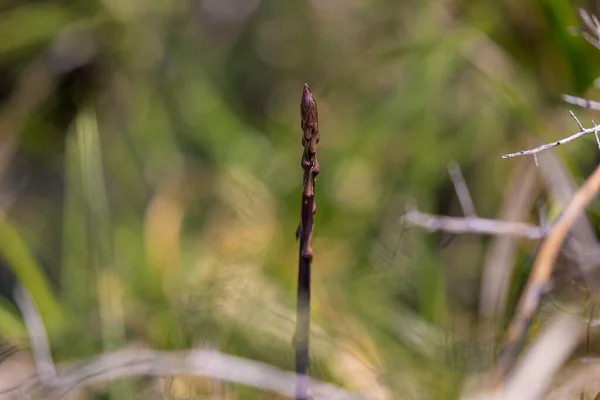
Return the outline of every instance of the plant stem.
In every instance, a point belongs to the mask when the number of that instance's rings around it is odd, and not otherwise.
[[[315,183],[319,170],[317,158],[317,145],[319,141],[318,116],[317,106],[309,87],[305,83],[301,103],[301,126],[303,133],[302,144],[304,148],[301,165],[304,172],[303,177],[301,216],[301,221],[297,231],[296,236],[300,243],[299,250],[299,258],[297,304],[297,322],[294,342],[295,348],[297,380],[296,395],[296,400],[308,400],[309,347],[310,317],[311,265],[313,257],[312,240],[314,221],[314,214],[316,210],[315,195]]]

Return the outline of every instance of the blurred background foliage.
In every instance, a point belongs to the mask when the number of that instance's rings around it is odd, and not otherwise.
[[[309,82],[319,106],[321,135],[315,242],[312,358],[312,375],[379,398],[457,398],[466,376],[488,364],[480,349],[490,343],[478,335],[481,274],[489,238],[467,236],[448,241],[444,236],[405,229],[398,223],[408,201],[431,213],[461,215],[446,166],[453,159],[461,165],[480,216],[498,217],[511,181],[519,182],[520,160],[502,160],[499,155],[572,134],[577,129],[559,95],[566,93],[594,98],[593,80],[599,75],[600,53],[577,35],[579,6],[597,14],[598,2],[442,0],[434,1],[350,0],[279,1],[275,0],[107,0],[85,1],[1,0],[0,7],[0,201],[6,217],[0,224],[1,286],[7,299],[0,300],[0,337],[26,343],[26,332],[9,294],[15,275],[29,288],[42,312],[57,360],[72,360],[133,344],[171,350],[203,345],[293,370],[293,337],[298,248],[293,236],[299,220],[301,178],[299,102],[303,83]],[[208,380],[176,378],[160,389],[172,399],[219,393],[225,398],[277,398],[269,394]],[[600,159],[590,137],[555,150],[579,184]],[[513,304],[527,273],[527,258],[538,244],[522,241],[509,303]],[[110,391],[111,398],[136,398],[135,391]],[[576,112],[588,127],[594,113]],[[535,208],[525,220],[538,223]]]

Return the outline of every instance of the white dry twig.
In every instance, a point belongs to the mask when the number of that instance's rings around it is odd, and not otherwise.
[[[229,355],[213,350],[196,349],[178,352],[167,352],[144,349],[122,350],[103,354],[91,359],[58,368],[58,374],[44,381],[37,377],[23,385],[0,393],[0,400],[27,399],[38,396],[48,399],[74,398],[79,390],[85,387],[122,379],[149,376],[169,376],[180,375],[211,378],[248,386],[290,397],[295,395],[296,374],[284,371],[272,366],[255,361]],[[352,394],[334,385],[310,379],[311,399],[362,399],[359,395]]]
[[[534,240],[543,238],[547,235],[548,229],[541,228],[537,226],[525,223],[505,221],[474,217],[451,217],[428,214],[421,212],[416,209],[409,209],[406,214],[401,217],[401,222],[409,225],[423,228],[431,232],[437,231],[441,231],[458,234],[472,233],[477,234],[499,235],[518,236]]]
[[[579,97],[563,94],[562,97],[564,101],[570,104],[578,106],[583,108],[595,110],[600,110],[600,102],[594,101]]]
[[[407,211],[400,219],[400,223],[410,226],[421,227],[431,232],[438,231],[442,231],[450,233],[461,234],[469,233],[494,235],[499,236],[519,236],[535,240],[545,237],[550,228],[543,228],[533,225],[525,223],[496,220],[476,217],[474,205],[467,186],[457,163],[453,162],[448,165],[448,169],[458,197],[465,216],[464,218],[434,215],[421,212],[412,206],[407,206]]]
[[[595,15],[591,15],[583,9],[579,9],[580,16],[587,27],[587,28],[591,30],[595,36],[595,37],[583,30],[580,34],[591,44],[600,50],[600,22]],[[580,107],[595,110],[600,110],[600,102],[599,102],[565,94],[562,96],[564,101],[570,104],[576,105]],[[594,132],[598,146],[600,147],[600,139],[598,135],[598,131],[597,128]],[[584,129],[572,112],[570,112],[572,116],[577,122],[582,132]],[[599,87],[600,83],[600,79],[596,79],[593,86]],[[596,124],[593,120],[594,128],[596,128]]]
[[[148,349],[130,349],[106,353],[87,360],[55,366],[53,361],[47,336],[42,319],[27,289],[20,286],[15,291],[15,298],[25,321],[31,344],[36,367],[36,375],[25,383],[4,391],[0,392],[0,400],[18,400],[38,397],[46,399],[74,398],[84,387],[130,378],[150,376],[174,376],[178,375],[204,377],[245,385],[291,397],[295,395],[296,374],[260,362],[229,355],[213,350],[202,349],[174,352],[167,352]],[[334,385],[310,379],[310,390],[314,399],[361,399],[362,397],[348,392]]]
[[[568,143],[577,139],[582,136],[592,133],[597,136],[600,126],[594,124],[594,127],[585,129],[580,129],[580,131],[566,138],[550,143],[542,145],[533,149],[528,150],[524,150],[514,153],[507,154],[501,155],[503,159],[527,155],[533,155],[535,159],[537,153],[554,147]],[[571,115],[574,118],[578,125],[582,127],[579,121],[572,112]],[[597,139],[599,144],[600,140]],[[537,163],[537,157],[536,159],[536,165]]]
[[[588,13],[584,9],[580,9],[579,12],[582,19],[587,27],[594,33],[596,37],[594,37],[590,34],[584,31],[580,34],[584,37],[584,39],[598,49],[600,49],[600,43],[597,38],[600,38],[600,22],[596,16]]]

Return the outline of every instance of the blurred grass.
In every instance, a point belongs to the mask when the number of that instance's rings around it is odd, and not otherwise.
[[[75,359],[135,342],[166,349],[206,346],[291,369],[297,249],[294,234],[298,221],[301,179],[298,105],[303,82],[310,82],[319,106],[322,133],[315,237],[313,375],[380,398],[456,398],[466,375],[480,367],[476,329],[479,277],[488,241],[478,238],[460,239],[469,253],[439,247],[436,237],[417,231],[403,231],[397,220],[409,199],[432,213],[458,214],[458,204],[449,186],[446,164],[453,159],[462,164],[480,216],[496,217],[505,187],[517,165],[499,158],[501,154],[572,133],[576,128],[559,102],[561,93],[587,94],[600,64],[598,53],[581,38],[570,35],[569,26],[579,24],[573,3],[557,0],[535,3],[466,1],[420,2],[305,2],[250,1],[106,2],[4,2],[0,12],[1,69],[11,72],[0,83],[0,94],[15,90],[12,76],[29,60],[43,57],[56,82],[51,98],[39,111],[23,114],[29,134],[20,137],[16,159],[24,158],[23,176],[30,161],[60,172],[62,179],[47,189],[63,196],[23,196],[18,210],[0,225],[0,250],[35,298],[47,324],[65,327],[49,331],[57,359]],[[599,159],[586,138],[559,150],[579,181]],[[23,329],[10,306],[0,303],[0,337],[23,335]],[[59,236],[63,254],[48,268],[33,260]],[[231,398],[265,398],[272,395],[227,385]],[[208,391],[202,380],[185,380],[188,394]],[[40,143],[61,143],[47,153],[31,151]],[[46,224],[48,213],[61,215],[62,227]],[[43,268],[58,272],[57,286],[42,274]],[[18,231],[36,239],[30,250]],[[524,243],[520,265],[532,247]],[[515,279],[514,296],[522,283]]]

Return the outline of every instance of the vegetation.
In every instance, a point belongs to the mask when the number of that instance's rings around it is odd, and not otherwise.
[[[578,35],[584,31],[577,7],[599,14],[591,5],[559,0],[532,2],[347,0],[286,2],[273,0],[131,1],[5,1],[0,6],[0,204],[6,215],[0,223],[0,252],[6,266],[30,292],[46,327],[55,363],[68,363],[110,351],[142,347],[160,350],[211,349],[293,371],[299,246],[295,240],[303,182],[298,163],[302,136],[297,101],[306,81],[319,104],[319,173],[314,222],[311,307],[310,376],[374,399],[454,399],[480,385],[480,373],[491,369],[532,267],[540,239],[517,239],[505,245],[494,236],[431,233],[401,224],[408,204],[435,215],[463,216],[447,166],[454,161],[460,166],[478,215],[542,226],[555,220],[600,160],[592,135],[546,151],[538,169],[532,158],[501,159],[502,155],[548,143],[580,131],[567,111],[571,108],[587,128],[598,113],[564,103],[563,93],[594,99],[600,53]],[[88,390],[81,398],[141,398],[282,398],[279,394],[217,379],[176,376],[121,381]],[[532,342],[564,304],[579,304],[582,318],[593,320],[590,291],[573,286],[574,261],[566,256],[556,264],[554,297],[545,298],[527,335]],[[28,348],[30,338],[10,291],[9,274],[1,271],[0,338]],[[599,349],[591,327],[587,342],[575,350],[564,376],[585,376],[577,367],[579,357],[593,357]],[[499,282],[486,273],[507,272],[505,297],[497,302],[489,290]],[[595,238],[600,211],[596,200],[588,208],[589,225]],[[500,303],[501,312],[493,319],[484,310]]]

